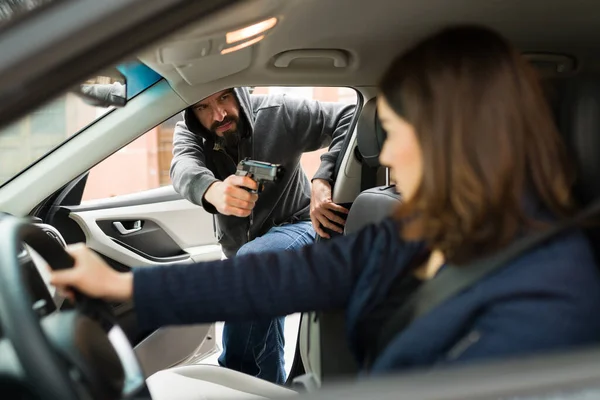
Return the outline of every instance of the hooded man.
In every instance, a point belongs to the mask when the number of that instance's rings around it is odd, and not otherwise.
[[[188,200],[215,215],[216,236],[226,257],[246,254],[295,248],[314,242],[315,232],[324,237],[329,237],[324,228],[341,233],[344,222],[335,212],[347,213],[346,209],[332,202],[332,187],[335,165],[356,106],[294,98],[284,95],[250,95],[248,88],[233,88],[216,93],[185,110],[184,121],[177,124],[174,134],[173,158],[170,173],[175,190]],[[219,360],[220,365],[279,384],[285,383],[283,317],[272,321],[238,322],[225,324],[223,335],[223,352]],[[254,160],[283,165],[285,172],[281,180],[266,186],[259,196],[245,189],[257,189],[256,183],[248,177],[235,175],[238,162],[247,157]],[[301,167],[300,160],[303,153],[329,146],[329,151],[321,156],[321,165],[310,183]]]

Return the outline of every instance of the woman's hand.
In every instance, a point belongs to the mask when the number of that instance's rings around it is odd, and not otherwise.
[[[95,253],[83,244],[76,244],[67,248],[67,252],[74,258],[75,264],[73,268],[51,272],[51,278],[50,283],[56,287],[60,291],[64,293],[72,299],[73,295],[71,289],[76,289],[83,294],[95,298],[99,298],[110,301],[125,301],[132,298],[133,290],[133,273],[120,273],[114,270],[107,264]]]

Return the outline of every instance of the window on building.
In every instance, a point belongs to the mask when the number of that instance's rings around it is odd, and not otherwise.
[[[3,136],[6,138],[13,138],[19,136],[21,133],[21,124],[17,123],[14,123],[3,129]]]
[[[59,135],[64,139],[67,129],[67,125],[66,121],[67,117],[66,112],[66,97],[62,97],[44,107],[32,113],[30,119],[30,130],[32,135],[39,135],[54,134]]]
[[[84,193],[83,201],[106,198],[145,191],[172,184],[169,173],[172,156],[172,149],[173,133],[177,122],[183,119],[183,114],[179,113],[146,133],[93,168],[90,172]],[[328,102],[342,102],[346,104],[357,104],[357,95],[355,90],[350,88],[328,87],[254,87],[251,95],[279,94],[283,93],[289,96],[293,96]],[[302,167],[309,178],[313,176],[320,164],[320,155],[324,153],[327,149],[322,149],[317,151],[304,154],[301,160]]]
[[[16,122],[0,130],[0,186],[33,163],[87,125],[98,118],[96,108],[87,104],[80,98],[72,94],[67,94],[50,103],[43,106]]]

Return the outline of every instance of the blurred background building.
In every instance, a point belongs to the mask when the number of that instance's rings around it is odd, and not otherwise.
[[[149,131],[92,168],[84,193],[84,201],[112,197],[170,185],[169,169],[172,156],[172,139],[176,122],[183,118],[180,113]],[[96,108],[88,105],[75,95],[68,94],[43,107],[4,130],[0,136],[0,185],[66,139],[97,119],[110,110]],[[347,88],[281,87],[255,87],[252,94],[284,93],[294,96],[332,102],[357,103],[356,91]],[[302,166],[309,178],[313,176],[320,163],[319,157],[325,150],[305,154],[302,159]]]

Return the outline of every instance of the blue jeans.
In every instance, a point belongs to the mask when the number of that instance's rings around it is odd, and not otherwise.
[[[278,384],[284,384],[286,379],[284,355],[284,325],[285,317],[275,319],[250,322],[225,323],[223,333],[223,351],[218,361],[221,366],[254,376]],[[310,222],[305,221],[271,228],[266,234],[247,243],[238,250],[237,256],[246,254],[295,249],[314,242],[316,234]]]

